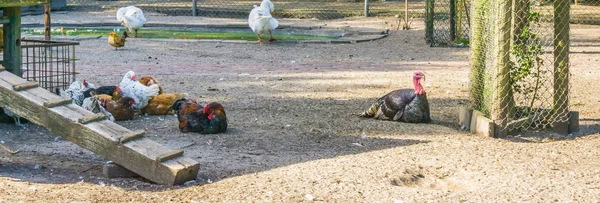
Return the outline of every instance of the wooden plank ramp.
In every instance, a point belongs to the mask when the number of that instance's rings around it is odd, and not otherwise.
[[[74,104],[5,70],[0,65],[0,106],[8,107],[18,115],[36,124],[44,127],[56,134],[107,159],[112,161],[145,178],[156,183],[170,185],[180,184],[196,178],[199,168],[199,163],[193,159],[183,156],[183,151],[170,149],[144,137],[144,131],[132,131],[105,119],[101,116],[86,110]]]

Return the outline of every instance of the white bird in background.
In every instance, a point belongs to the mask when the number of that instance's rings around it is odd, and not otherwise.
[[[148,105],[148,101],[154,96],[158,96],[159,88],[158,84],[153,84],[149,86],[146,86],[138,81],[134,72],[132,71],[128,71],[120,83],[119,86],[122,91],[121,97],[130,97],[134,99],[135,103],[134,107],[138,109],[142,109]]]
[[[276,41],[272,34],[272,30],[276,29],[278,26],[278,21],[271,15],[274,11],[274,6],[270,0],[263,0],[260,6],[254,6],[249,15],[248,22],[251,29],[257,34],[258,38],[258,42],[263,42],[259,35],[264,33],[269,32],[270,36],[269,42]]]
[[[133,33],[132,39],[133,38],[137,36],[138,29],[139,30],[146,22],[146,18],[145,18],[142,10],[141,9],[134,6],[130,6],[126,7],[119,8],[116,14],[117,20],[121,22],[121,24],[125,26],[127,31]]]

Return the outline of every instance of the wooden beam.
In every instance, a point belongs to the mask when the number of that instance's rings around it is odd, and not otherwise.
[[[19,84],[17,84],[12,86],[15,91],[20,91],[39,87],[39,84],[36,82],[29,81]]]
[[[172,159],[178,157],[183,156],[184,152],[183,150],[173,150],[175,151],[168,152],[160,155],[156,157],[156,161],[161,162]]]
[[[172,149],[167,148],[145,137],[134,139],[122,144],[118,143],[120,138],[131,131],[113,122],[106,120],[84,124],[78,123],[79,119],[84,117],[93,116],[94,114],[74,104],[69,104],[52,108],[47,108],[43,104],[49,101],[61,99],[61,97],[41,88],[37,88],[18,92],[13,91],[12,84],[18,84],[26,81],[8,72],[0,72],[0,106],[6,106],[18,115],[36,124],[44,127],[55,134],[93,152],[106,159],[111,160],[153,182],[169,185],[180,184],[196,178],[199,168],[198,162],[185,156],[176,156]],[[157,158],[163,161],[158,163]]]
[[[66,98],[68,99],[64,99],[50,100],[44,103],[43,105],[48,108],[52,108],[57,106],[61,106],[73,103],[71,98]]]
[[[98,114],[91,115],[84,117],[79,118],[78,122],[81,124],[87,124],[93,122],[99,121],[101,120],[105,120],[107,116],[101,113],[96,113]]]
[[[119,143],[122,144],[127,142],[133,140],[140,138],[141,138],[145,135],[145,131],[141,130],[139,131],[135,131],[128,133],[124,135],[119,139]]]

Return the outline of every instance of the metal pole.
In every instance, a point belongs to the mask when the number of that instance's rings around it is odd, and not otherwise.
[[[455,0],[449,0],[449,4],[450,8],[449,15],[450,31],[449,29],[450,35],[450,39],[452,42],[455,41],[456,37],[456,28],[455,15],[456,17],[455,10],[456,12],[455,5]]]
[[[44,24],[45,36],[45,40],[51,40],[51,17],[50,19],[51,5],[49,4],[44,4]]]
[[[193,16],[198,16],[197,9],[197,0],[193,0],[193,4],[192,8]]]
[[[369,17],[369,4],[368,0],[365,0],[364,10],[365,14],[365,17]]]
[[[408,9],[409,11],[408,6],[408,0],[405,0],[405,22],[407,27],[408,25]]]

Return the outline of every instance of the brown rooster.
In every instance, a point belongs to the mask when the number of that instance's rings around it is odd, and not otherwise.
[[[135,100],[129,97],[124,97],[117,101],[113,100],[104,99],[101,104],[105,109],[113,115],[114,119],[118,121],[121,120],[131,120],[134,116],[136,111],[134,110]]]
[[[149,86],[153,84],[157,84],[159,86],[159,90],[158,95],[163,94],[163,90],[161,86],[158,83],[156,79],[151,76],[144,76],[137,80],[140,82],[140,83],[146,86]]]
[[[224,132],[227,130],[227,120],[224,108],[221,104],[216,102],[213,102],[206,105],[203,110],[203,116],[206,116],[207,119],[205,120],[204,129],[201,133],[204,134],[214,134]]]
[[[161,115],[168,114],[173,104],[178,100],[190,96],[186,93],[170,93],[166,94],[160,94],[151,98],[149,101],[147,106],[140,110],[143,114],[144,113],[152,115]]]
[[[203,130],[203,125],[204,121],[201,120],[204,116],[194,116],[198,114],[203,114],[203,107],[195,101],[196,100],[183,98],[178,100],[172,105],[172,109],[176,111],[179,123],[179,129],[183,132],[199,132]]]

